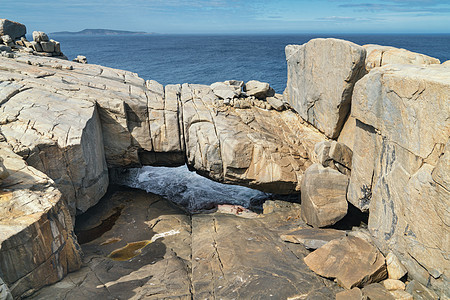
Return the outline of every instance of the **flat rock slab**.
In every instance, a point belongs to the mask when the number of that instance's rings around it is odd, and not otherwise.
[[[360,238],[349,236],[341,239],[332,241],[308,255],[305,259],[305,263],[315,272],[323,277],[332,278],[336,278],[339,285],[347,289],[355,287],[361,287],[370,283],[380,281],[386,278],[387,274],[384,256],[379,252],[377,248],[366,241]]]
[[[286,242],[297,243],[303,244],[307,249],[316,249],[321,247],[332,240],[342,238],[346,236],[346,232],[338,230],[332,229],[305,228],[304,228],[291,232],[281,235],[281,239]]]
[[[277,215],[268,215],[262,218],[254,219],[243,219],[231,215],[213,214],[193,216],[192,251],[192,279],[194,299],[264,299],[273,297],[277,299],[286,299],[292,297],[306,297],[311,296],[319,290],[322,298],[334,298],[335,292],[333,288],[327,288],[319,277],[309,271],[303,260],[306,253],[292,250],[286,244],[279,241],[277,234],[270,230],[271,219],[279,218]]]
[[[377,283],[374,283],[367,286],[362,289],[362,293],[365,298],[365,299],[369,299],[378,300],[376,299],[383,300],[395,300],[394,296],[386,289],[381,284]]]
[[[31,299],[214,299],[285,299],[289,297],[323,299],[333,299],[336,293],[343,290],[331,281],[325,280],[309,270],[303,259],[309,252],[302,245],[284,243],[279,238],[280,232],[306,226],[299,216],[298,203],[277,207],[270,213],[249,219],[245,214],[220,213],[187,215],[180,209],[161,197],[141,191],[129,189],[124,191],[111,192],[77,221],[77,235],[91,235],[94,239],[83,244],[84,264],[80,271],[72,273],[56,284],[44,288],[32,295]],[[140,248],[130,246],[152,239],[159,233],[178,232],[147,244]],[[105,223],[113,223],[111,229],[98,236]]]
[[[104,233],[99,237],[81,246],[85,255],[83,266],[79,271],[72,273],[57,284],[42,289],[33,295],[31,299],[160,299],[168,298],[191,299],[190,286],[190,232],[191,228],[189,217],[179,208],[158,196],[141,191],[131,190],[117,192],[112,195],[107,195],[99,204],[88,211],[88,217],[95,221],[78,220],[79,223],[88,223],[81,227],[82,231],[95,236],[102,223],[108,220],[116,208],[121,208],[119,216],[110,230]],[[172,231],[178,233],[159,239],[143,247],[128,247],[129,251],[122,252],[122,256],[116,255],[114,260],[111,253],[118,250],[138,242],[151,240],[154,235]],[[135,255],[130,260],[126,258]]]

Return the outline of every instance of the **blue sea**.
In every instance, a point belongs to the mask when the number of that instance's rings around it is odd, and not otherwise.
[[[183,83],[189,83],[210,84],[214,82],[233,79],[247,81],[251,79],[268,82],[278,93],[282,93],[285,88],[287,79],[287,70],[284,49],[287,44],[302,44],[313,38],[322,37],[331,37],[345,39],[361,45],[368,44],[378,44],[403,48],[438,58],[442,62],[450,59],[450,34],[442,35],[354,35],[320,35],[298,34],[296,35],[222,35],[218,36],[196,35],[164,35],[88,36],[50,35],[53,39],[61,42],[61,49],[70,60],[79,55],[85,55],[89,63],[102,65],[127,70],[138,73],[141,78],[156,80],[162,84]]]

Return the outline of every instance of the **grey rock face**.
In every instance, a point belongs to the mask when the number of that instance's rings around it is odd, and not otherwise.
[[[315,227],[323,227],[332,225],[343,218],[347,213],[347,206],[346,193],[348,182],[348,178],[339,172],[330,168],[325,168],[319,164],[314,164],[306,170],[302,183],[301,192],[301,216],[306,223]]]
[[[0,19],[0,36],[4,35],[8,35],[14,40],[15,40],[25,35],[27,31],[26,30],[26,26],[20,23],[11,21],[6,19]]]
[[[426,66],[398,65],[386,66],[374,69],[356,84],[352,105],[352,116],[356,118],[355,146],[353,150],[352,172],[349,185],[348,200],[363,210],[370,209],[369,222],[369,229],[383,251],[393,250],[400,258],[413,278],[419,278],[424,285],[433,277],[432,288],[437,290],[449,276],[448,271],[444,266],[448,264],[448,255],[447,238],[450,234],[447,209],[450,205],[450,193],[445,174],[450,173],[450,165],[446,162],[448,149],[450,126],[450,107],[448,103],[450,87],[450,68],[438,64]]]
[[[364,65],[366,52],[364,48],[350,42],[336,39],[314,39],[303,45],[286,45],[286,56],[288,67],[287,95],[289,104],[299,113],[302,118],[313,125],[330,138],[337,138],[339,134],[350,109],[352,93],[355,82],[363,76],[365,71]]]

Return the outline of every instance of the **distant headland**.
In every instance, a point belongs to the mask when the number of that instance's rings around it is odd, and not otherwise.
[[[76,32],[66,31],[54,32],[50,34],[79,35],[141,35],[156,34],[154,33],[149,33],[141,31],[127,31],[121,30],[101,29],[84,29],[84,30]]]

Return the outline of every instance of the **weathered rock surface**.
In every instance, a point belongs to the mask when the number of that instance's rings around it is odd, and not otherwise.
[[[301,204],[302,208],[301,213],[303,220],[310,225],[317,227],[323,227],[332,225],[343,218],[347,213],[347,205],[346,194],[348,182],[348,178],[339,172],[330,168],[325,168],[319,164],[314,164],[306,170],[302,183],[301,190]]]
[[[372,44],[362,46],[367,50],[366,61],[366,69],[369,71],[374,68],[383,66],[389,64],[398,64],[421,65],[440,64],[440,61],[437,59],[423,54],[412,52],[405,49],[401,49],[393,47],[388,46],[384,46]]]
[[[357,119],[353,161],[347,199],[362,210],[370,209],[369,230],[376,239],[379,247],[386,253],[391,250],[397,254],[411,275],[422,273],[418,270],[424,267],[429,276],[421,276],[420,282],[426,285],[430,283],[440,293],[449,293],[443,289],[449,277],[448,250],[450,194],[447,177],[450,172],[448,161],[450,126],[448,100],[450,96],[450,68],[442,65],[419,66],[393,65],[374,69],[356,84],[352,105],[352,115]]]
[[[188,166],[200,173],[217,181],[244,185],[265,191],[284,194],[299,190],[301,179],[306,168],[310,165],[314,146],[313,142],[323,140],[324,136],[301,121],[297,115],[289,111],[280,112],[263,110],[255,107],[251,109],[238,109],[228,106],[221,106],[211,89],[207,86],[183,84],[181,91],[181,103],[183,117],[184,139]]]
[[[95,103],[66,94],[63,88],[58,89],[57,84],[46,83],[46,76],[52,76],[56,73],[6,59],[0,68],[0,77],[2,89],[0,104],[0,129],[8,144],[32,166],[41,171],[54,180],[57,186],[64,195],[73,216],[77,210],[84,211],[96,203],[105,193],[108,183],[107,169],[102,141],[102,133],[99,115]],[[26,77],[18,72],[29,72]],[[16,72],[11,72],[11,67]],[[33,74],[38,78],[33,78]]]
[[[81,261],[77,242],[72,230],[72,222],[61,193],[55,187],[53,181],[44,174],[29,166],[4,142],[0,140],[0,157],[4,158],[4,163],[10,174],[3,182],[0,192],[0,275],[8,286],[15,297],[30,294],[44,285],[53,283],[63,278],[66,274],[79,268]]]
[[[243,85],[245,84],[241,81],[229,81],[225,82],[217,82],[210,85],[210,87],[213,91],[216,96],[222,99],[232,99],[241,95]]]
[[[287,95],[289,103],[299,114],[305,120],[312,124],[330,138],[337,138],[343,126],[350,109],[352,93],[355,82],[363,76],[365,71],[364,65],[366,52],[364,48],[350,42],[336,39],[314,39],[303,45],[286,45],[286,56],[288,67]]]
[[[397,257],[396,255],[391,252],[390,251],[386,257],[386,262],[387,266],[388,276],[391,279],[399,279],[405,276],[407,272],[406,268],[403,265]]]
[[[383,300],[394,300],[394,299],[393,295],[380,284],[378,283],[373,283],[369,285],[368,285],[362,289],[362,292],[364,299]]]
[[[300,245],[286,244],[277,239],[278,231],[305,225],[299,218],[297,209],[277,209],[270,214],[249,219],[234,215],[217,213],[188,216],[181,210],[158,196],[139,191],[117,191],[103,200],[77,222],[82,227],[78,229],[78,235],[94,238],[82,245],[84,253],[84,266],[81,270],[71,274],[57,284],[44,288],[33,295],[30,299],[78,299],[82,298],[159,299],[171,298],[182,299],[259,299],[269,297],[279,298],[298,297],[318,297],[318,299],[331,299],[341,289],[331,282],[326,284],[323,279],[311,272],[303,262],[303,258],[308,252]],[[133,251],[116,252],[132,242],[151,240],[154,235],[172,231],[176,233],[157,240]],[[111,229],[95,239],[95,228],[104,224],[101,220],[107,220],[116,214],[120,212]],[[131,230],[128,224],[133,224]],[[135,257],[127,259],[130,255]],[[110,255],[115,251],[116,255]]]
[[[44,42],[48,42],[49,40],[49,38],[45,32],[39,31],[34,31],[32,35],[33,37],[33,41],[36,42],[40,43]]]
[[[353,151],[353,149],[355,141],[355,134],[356,120],[350,115],[349,114],[348,118],[344,124],[337,141],[346,145],[349,149]]]
[[[349,236],[336,240],[330,242],[305,257],[305,263],[315,272],[321,276],[329,278],[336,278],[339,285],[347,289],[355,287],[361,287],[371,283],[383,280],[387,274],[384,256],[378,250],[378,249],[363,239]]]
[[[12,294],[11,293],[9,289],[2,279],[1,277],[0,280],[0,299],[5,300],[13,300]]]
[[[286,242],[297,243],[303,244],[307,249],[316,249],[321,247],[327,243],[333,240],[342,238],[346,236],[346,231],[331,229],[304,228],[303,228],[281,235],[281,239]]]
[[[396,300],[413,300],[413,296],[407,292],[403,290],[392,290],[394,291],[390,291],[390,293],[394,298]]]
[[[7,146],[24,159],[29,166],[41,171],[51,178],[72,216],[83,212],[96,203],[105,192],[108,185],[108,167],[134,167],[148,164],[174,166],[186,163],[200,173],[219,181],[255,187],[265,191],[288,193],[299,190],[304,170],[312,163],[313,146],[325,137],[291,111],[269,111],[253,106],[246,109],[223,105],[208,86],[192,85],[173,85],[163,86],[153,81],[146,82],[133,73],[93,65],[79,64],[54,58],[20,54],[14,59],[0,58],[0,130]],[[10,287],[14,295],[20,295],[62,278],[69,269],[79,267],[72,264],[50,272],[49,279],[39,281],[33,277],[31,285],[24,281]],[[35,227],[20,228],[7,225],[12,237],[31,230],[44,231],[42,248],[51,247],[52,232],[47,230],[44,223],[37,223]],[[32,264],[24,266],[17,263],[17,268],[25,274]],[[58,230],[70,232],[72,224],[67,222]],[[23,241],[23,247],[33,247],[32,240]],[[8,284],[17,280],[4,276]],[[37,270],[29,276],[38,276]]]
[[[428,289],[417,281],[413,280],[408,284],[405,291],[412,295],[414,299],[421,300],[434,300],[439,299],[438,295],[432,291]]]
[[[108,196],[96,206],[91,209],[79,220],[76,228],[79,239],[85,242],[82,246],[84,254],[83,267],[78,271],[69,275],[60,282],[52,286],[44,288],[32,295],[31,299],[87,299],[91,298],[102,299],[163,299],[168,298],[191,299],[190,282],[191,229],[189,217],[181,210],[169,202],[156,195],[148,194],[144,191],[130,191],[117,192]],[[155,235],[165,233],[164,237],[147,244]],[[104,225],[109,224],[109,228]]]
[[[359,288],[355,287],[356,288],[351,288],[353,289],[343,291],[336,294],[336,300],[362,300],[363,298],[361,290]]]
[[[266,100],[275,110],[280,111],[284,110],[285,109],[285,105],[281,98],[279,98],[275,95],[274,97],[267,97]]]
[[[402,281],[395,279],[387,279],[381,282],[381,283],[385,288],[386,289],[390,291],[393,290],[405,290],[405,285]]]
[[[270,87],[269,83],[256,81],[257,80],[251,80],[245,84],[245,91],[248,96],[253,96],[259,99],[266,99],[266,97],[272,97],[275,95],[275,91]]]
[[[19,38],[26,35],[26,26],[20,23],[12,21],[5,19],[0,19],[0,36],[7,35],[8,35],[14,40]]]
[[[79,186],[90,188],[92,183],[98,186],[94,190],[103,191],[102,184],[107,180],[106,167],[99,152],[103,147],[108,167],[130,167],[144,164],[157,165],[181,165],[185,163],[185,152],[187,157],[187,164],[202,174],[219,181],[244,185],[272,192],[283,193],[298,191],[303,173],[310,164],[313,145],[325,138],[319,132],[304,122],[292,111],[279,112],[262,110],[253,106],[249,109],[238,109],[222,105],[209,86],[196,85],[171,85],[164,87],[152,81],[146,83],[133,73],[90,65],[83,65],[51,58],[40,58],[23,55],[15,60],[6,60],[2,64],[4,85],[8,85],[8,93],[2,101],[2,130],[7,139],[20,154],[37,158],[42,151],[32,147],[40,140],[55,144],[56,148],[67,149],[71,144],[70,152],[83,147],[83,141],[99,149],[89,152],[91,156],[83,159],[95,165],[92,176],[82,176],[84,182],[80,183],[78,178],[59,180],[63,175],[50,175],[55,181],[74,186],[75,193],[83,193]],[[16,114],[25,105],[23,100],[43,97],[40,105],[25,108],[16,119]],[[88,204],[75,206],[82,211],[96,202],[77,195],[78,202]],[[74,112],[82,117],[76,127],[69,127],[72,118],[66,117]],[[33,116],[53,113],[55,118],[34,121]],[[46,101],[60,103],[68,109],[52,109],[51,105],[47,108]],[[29,121],[36,130],[27,130],[26,136],[18,133],[27,126]],[[42,171],[48,164],[38,165],[28,162]],[[66,172],[67,167],[58,167],[58,172]],[[81,151],[76,156],[85,156],[89,153]],[[79,168],[84,164],[68,164]],[[103,139],[103,145],[93,142]],[[67,140],[68,129],[72,138]]]
[[[0,186],[2,185],[2,181],[9,176],[9,173],[3,163],[3,159],[4,158],[0,157]]]

